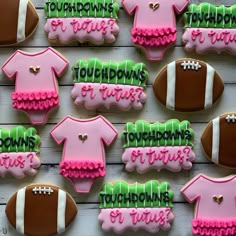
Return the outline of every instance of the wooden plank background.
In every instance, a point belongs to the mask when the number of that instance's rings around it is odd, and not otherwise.
[[[235,57],[224,53],[220,55],[213,53],[201,56],[185,52],[181,40],[183,29],[181,16],[177,17],[178,39],[175,47],[169,49],[161,62],[148,62],[144,55],[135,49],[132,45],[129,32],[132,27],[133,19],[121,7],[119,21],[120,33],[116,42],[110,46],[80,45],[76,43],[67,47],[57,46],[54,47],[70,61],[68,72],[59,80],[60,88],[61,105],[59,110],[49,115],[48,124],[36,127],[42,140],[40,157],[43,163],[36,177],[27,177],[21,181],[9,176],[0,180],[0,236],[5,235],[14,236],[18,234],[8,223],[4,212],[6,203],[11,195],[20,188],[33,182],[48,182],[59,185],[72,195],[78,205],[78,215],[73,223],[63,235],[76,236],[87,236],[116,235],[110,232],[106,233],[102,232],[97,217],[99,212],[98,205],[98,193],[104,183],[122,180],[132,183],[136,181],[142,182],[152,179],[169,181],[175,194],[173,211],[176,217],[171,232],[159,232],[158,235],[183,236],[191,236],[191,221],[193,217],[194,206],[189,204],[184,200],[179,191],[185,183],[198,174],[202,173],[214,177],[221,177],[236,173],[235,171],[216,166],[208,161],[205,157],[200,144],[201,133],[209,121],[222,113],[230,111],[236,111],[235,95],[236,91],[235,64]],[[83,108],[75,106],[70,96],[70,92],[73,86],[71,71],[72,65],[79,59],[88,59],[92,57],[97,57],[105,61],[109,58],[117,62],[128,58],[136,61],[145,63],[150,74],[147,90],[148,99],[143,111],[120,112],[115,109],[108,110],[104,109],[98,109],[94,111],[88,111]],[[194,149],[197,157],[192,170],[178,173],[172,173],[164,170],[160,172],[152,171],[142,175],[126,172],[121,162],[122,148],[121,135],[125,122],[140,119],[144,119],[150,122],[159,121],[164,121],[171,118],[186,119],[192,121],[192,127],[195,131]],[[58,174],[58,165],[61,159],[62,147],[55,144],[49,133],[53,126],[67,115],[71,115],[80,118],[89,118],[99,114],[104,115],[119,131],[118,139],[106,150],[107,172],[106,178],[97,180],[89,194],[81,194],[75,193],[70,182]],[[212,108],[206,111],[188,114],[169,111],[156,101],[152,91],[152,84],[158,71],[166,64],[181,57],[191,57],[203,60],[212,65],[221,75],[225,85],[225,91],[219,102]],[[10,81],[0,72],[0,125],[4,128],[9,128],[19,124],[30,125],[27,117],[23,112],[12,109],[11,104],[11,93],[14,88],[14,83]],[[42,0],[33,0],[40,18],[38,29],[32,37],[22,44],[15,47],[0,48],[0,66],[17,49],[33,52],[40,51],[49,46],[44,30],[45,19]],[[140,231],[136,233],[128,231],[122,235],[129,236],[145,236],[150,234]],[[210,0],[215,4],[223,3],[231,6],[233,0]],[[203,2],[200,0],[195,0],[194,2]]]

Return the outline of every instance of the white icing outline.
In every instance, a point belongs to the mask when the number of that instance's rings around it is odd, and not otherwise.
[[[27,10],[28,0],[19,0],[18,18],[17,31],[17,42],[21,42],[24,41],[26,37],[25,36],[25,32],[26,20]]]
[[[234,123],[236,122],[236,115],[234,114],[230,115],[227,115],[225,119],[229,124],[231,122]]]
[[[181,64],[181,65],[183,68],[183,70],[194,70],[199,71],[197,70],[201,69],[202,66],[200,65],[198,61],[193,61],[187,60],[189,61],[183,61]]]
[[[212,161],[217,164],[218,164],[219,160],[219,150],[220,128],[220,118],[218,117],[214,119],[213,118],[212,125]]]
[[[58,192],[58,200],[57,217],[57,233],[59,234],[65,231],[65,219],[66,203],[66,192],[62,191],[64,190],[59,189]]]
[[[213,67],[211,67],[208,63],[207,65],[207,73],[205,89],[205,95],[204,108],[206,109],[212,106],[213,102],[213,89],[214,77],[215,71]]]
[[[39,187],[34,187],[32,190],[32,191],[35,195],[40,194],[38,195],[44,194],[44,195],[48,194],[46,195],[52,195],[50,194],[54,192],[54,191],[51,187],[47,187],[37,186]]]
[[[24,235],[24,220],[25,204],[25,195],[26,187],[19,190],[18,190],[16,198],[16,231]]]
[[[166,107],[172,110],[175,110],[175,95],[176,77],[176,62],[174,61],[167,65],[167,88],[166,103]]]

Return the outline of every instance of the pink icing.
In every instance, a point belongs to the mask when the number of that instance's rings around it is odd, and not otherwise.
[[[154,28],[156,29],[144,28],[133,28],[131,32],[132,37],[131,38],[132,42],[135,44],[143,46],[165,46],[175,42],[176,40],[176,29],[172,28],[164,28],[160,29]]]
[[[108,84],[90,83],[75,83],[71,94],[74,99],[75,104],[80,105],[84,105],[88,109],[94,109],[100,106],[104,106],[108,109],[113,105],[123,110],[129,110],[130,108],[141,109],[146,101],[146,95],[142,87],[127,85]]]
[[[105,43],[112,43],[116,40],[116,36],[119,32],[119,28],[117,24],[115,19],[111,18],[51,18],[46,20],[45,28],[44,28],[48,35],[49,40],[58,40],[64,43],[67,43],[76,40],[82,43],[89,41],[97,45]]]
[[[150,169],[157,169],[155,170],[167,169],[174,172],[178,172],[184,169],[192,169],[192,162],[195,158],[195,155],[191,147],[187,146],[183,147],[179,146],[174,146],[170,147],[142,147],[126,148],[122,156],[122,160],[125,164],[126,171],[134,171],[135,169],[140,173],[144,173]]]
[[[102,225],[102,229],[105,231],[113,230],[117,233],[121,233],[126,230],[131,229],[135,231],[142,229],[148,232],[152,233],[156,233],[161,229],[165,231],[171,229],[171,224],[174,220],[174,216],[170,208],[115,208],[109,209],[102,209],[98,217],[99,221]]]
[[[13,152],[9,153],[0,153],[0,176],[3,177],[7,174],[10,174],[16,177],[21,179],[22,178],[26,176],[24,175],[33,175],[37,174],[37,168],[39,168],[41,163],[39,158],[35,155],[37,154],[33,152]]]
[[[182,38],[184,43],[186,44],[185,47],[186,50],[193,50],[195,49],[197,53],[204,53],[204,52],[213,50],[219,53],[223,51],[228,51],[233,54],[236,54],[236,29],[223,29],[203,28],[187,28],[184,33]]]
[[[59,105],[59,98],[57,93],[53,91],[49,92],[13,92],[12,94],[12,98],[13,102],[12,107],[17,109],[28,110],[45,110]]]
[[[199,174],[189,182],[182,188],[181,192],[187,200],[191,203],[196,201],[195,214],[194,220],[192,222],[192,229],[195,234],[200,235],[235,235],[236,223],[236,206],[235,201],[236,193],[235,189],[236,179],[235,175],[222,178],[210,178],[202,174]],[[216,234],[208,234],[213,231]]]
[[[236,218],[223,220],[211,219],[212,220],[201,218],[199,219],[194,219],[192,222],[193,229],[192,230],[195,235],[201,235],[224,236],[235,235],[236,233]]]
[[[188,4],[190,0],[160,0],[156,1],[132,0],[122,0],[122,3],[126,11],[130,14],[136,13],[135,14],[133,28],[143,29],[144,33],[147,29],[151,29],[150,33],[157,30],[161,32],[163,28],[167,29],[171,29],[172,31],[176,30],[176,24],[175,13],[181,13]],[[169,39],[163,38],[162,42],[165,42],[165,46],[152,43],[155,45],[150,47],[146,46],[150,44],[151,40],[149,40],[149,44],[140,44],[139,41],[143,42],[143,39],[137,39],[138,44],[144,49],[149,60],[161,60],[166,49],[171,45],[173,45],[176,40],[176,36],[172,37],[172,35]],[[155,39],[155,33],[151,37]],[[167,42],[170,41],[170,43]]]
[[[79,161],[75,161],[65,160],[67,161],[62,161],[60,164],[60,174],[64,176],[64,177],[75,178],[96,178],[105,176],[106,173],[104,165],[102,162],[90,161],[85,161],[81,162]]]

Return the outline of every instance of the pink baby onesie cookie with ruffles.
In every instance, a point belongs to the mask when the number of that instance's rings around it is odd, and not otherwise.
[[[67,67],[69,62],[59,53],[55,50],[49,47],[47,49],[37,53],[29,53],[18,50],[6,61],[2,67],[4,74],[10,79],[15,79],[15,90],[12,94],[12,101],[13,99],[12,107],[26,112],[32,124],[44,124],[46,121],[48,113],[50,110],[59,106],[59,97],[56,76],[61,76]]]
[[[53,128],[50,134],[57,143],[60,144],[64,142],[64,146],[62,158],[62,162],[60,164],[60,174],[71,180],[76,192],[86,193],[90,191],[92,185],[97,178],[102,177],[106,175],[105,162],[105,155],[104,144],[110,145],[118,134],[116,129],[112,125],[112,124],[103,117],[99,116],[89,119],[77,119],[70,116],[67,116]]]

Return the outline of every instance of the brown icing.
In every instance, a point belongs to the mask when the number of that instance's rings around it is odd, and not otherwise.
[[[0,18],[0,45],[9,45],[16,44],[17,42],[17,30],[18,18],[19,0],[9,0],[5,1],[0,1],[0,7],[1,11]],[[34,32],[37,26],[38,22],[39,19],[36,11],[32,3],[29,0],[27,8],[26,25],[25,31],[26,37],[27,38]]]
[[[206,80],[206,73],[207,69],[205,63],[194,59],[183,58],[176,61],[176,76],[175,99],[175,111],[198,111],[204,109],[205,90]],[[164,67],[161,71],[157,76],[155,81],[153,85],[154,92],[156,96],[161,103],[166,106],[167,88],[167,67]],[[213,104],[220,97],[224,89],[223,83],[220,77],[216,71],[214,76],[213,93]],[[181,62],[190,60],[193,61],[198,61],[202,67],[198,71],[194,70],[184,70],[181,66]]]
[[[28,235],[38,236],[42,236],[57,235],[57,219],[58,197],[58,192],[59,188],[57,186],[45,184],[36,184],[28,186],[26,189],[25,202],[24,224],[25,234]],[[66,202],[65,225],[68,226],[72,222],[77,213],[77,208],[75,203],[68,193],[66,196]],[[10,199],[7,204],[6,209],[6,214],[9,221],[16,228],[16,199],[17,193],[15,193]],[[49,195],[40,194],[36,194],[31,190],[36,186],[47,187],[51,187],[54,191]]]

